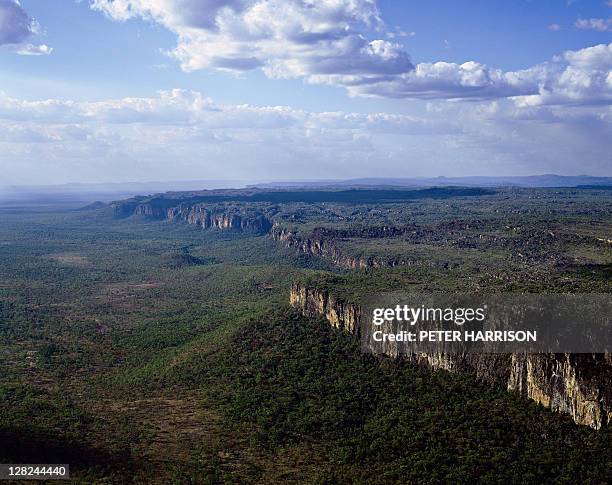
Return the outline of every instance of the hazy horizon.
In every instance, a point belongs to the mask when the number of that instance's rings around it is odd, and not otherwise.
[[[79,182],[204,179],[269,180],[447,176],[551,173],[611,175],[610,134],[612,130],[612,44],[610,38],[612,3],[601,0],[529,2],[479,1],[394,2],[389,0],[227,0],[208,2],[189,0],[100,0],[53,2],[38,0],[0,0],[0,166],[3,185],[43,185]]]
[[[612,177],[612,171],[605,174],[599,175],[579,172],[573,173],[540,173],[518,174],[492,174],[480,173],[468,175],[464,174],[458,175],[440,174],[429,176],[411,176],[407,175],[383,176],[373,174],[357,177],[348,176],[342,177],[305,178],[301,177],[287,178],[259,178],[247,179],[223,178],[216,179],[196,178],[156,179],[138,180],[132,179],[124,180],[70,181],[58,183],[34,183],[30,184],[24,183],[0,183],[0,189],[13,188],[34,188],[39,187],[44,188],[73,186],[116,185],[177,184],[190,184],[203,182],[209,184],[227,184],[227,183],[248,185],[253,184],[286,183],[309,183],[343,181],[374,179],[422,180],[443,179],[462,179],[485,178],[496,179],[513,178],[554,177],[575,178],[579,177],[598,178],[604,179]]]
[[[93,197],[98,196],[107,201],[117,197],[157,193],[222,189],[267,188],[308,188],[376,186],[398,186],[413,187],[450,186],[454,185],[463,186],[503,187],[507,186],[526,187],[568,187],[592,184],[606,186],[612,184],[612,177],[598,177],[584,174],[578,175],[535,174],[527,176],[474,176],[452,177],[443,176],[431,177],[378,177],[319,179],[217,180],[165,180],[81,183],[77,182],[61,184],[0,185],[0,200],[34,200],[38,197],[75,197],[86,196],[87,201]]]

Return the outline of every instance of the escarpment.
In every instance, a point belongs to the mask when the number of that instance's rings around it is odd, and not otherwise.
[[[373,261],[362,258],[354,257],[346,255],[330,240],[323,237],[302,237],[278,224],[274,224],[271,231],[271,237],[287,248],[293,248],[307,255],[319,257],[331,261],[334,265],[344,268],[352,269],[368,267],[373,265]]]
[[[359,248],[353,251],[343,246],[354,245],[363,240],[382,240],[391,241],[398,238],[407,243],[425,242],[437,245],[446,245],[450,232],[458,229],[453,225],[445,224],[442,231],[438,231],[433,228],[414,224],[343,227],[338,228],[322,227],[301,231],[289,228],[287,215],[279,217],[277,205],[234,204],[226,201],[206,201],[188,199],[184,200],[160,197],[147,198],[136,198],[111,204],[116,217],[139,216],[154,219],[181,222],[207,229],[211,228],[260,234],[266,234],[283,246],[309,256],[323,259],[342,269],[387,268],[402,266],[416,266],[449,267],[453,262],[422,258],[408,252],[384,255],[380,254],[373,255],[363,254]],[[462,240],[458,247],[476,247],[470,241]],[[486,238],[480,237],[478,244],[491,244]]]
[[[384,267],[407,266],[421,263],[416,259],[405,257],[389,257],[385,258],[370,256],[355,256],[347,254],[340,249],[334,241],[340,237],[352,237],[357,231],[343,230],[332,230],[321,228],[315,229],[307,236],[301,236],[277,223],[272,226],[270,233],[271,237],[287,248],[293,248],[309,256],[319,257],[328,261],[340,268],[350,269]],[[389,237],[402,233],[404,229],[389,227],[363,229],[359,234],[366,234],[370,237]]]
[[[576,423],[600,429],[612,421],[612,354],[483,354],[417,353],[399,356],[394,342],[388,342],[371,351],[389,357],[406,359],[412,362],[435,370],[440,369],[452,372],[465,372],[473,374],[478,381],[515,392],[557,412],[569,414]],[[343,301],[326,290],[296,283],[291,286],[289,301],[291,305],[307,317],[324,317],[332,326],[357,336],[360,332],[360,318],[362,311],[359,305]]]
[[[331,325],[352,334],[357,334],[359,330],[360,312],[360,308],[356,305],[344,302],[328,292],[324,290],[320,290],[297,284],[293,284],[290,293],[290,303],[293,307],[297,308],[306,316],[313,317],[324,316]]]
[[[254,212],[239,212],[231,209],[222,211],[218,209],[210,209],[202,205],[194,205],[185,207],[181,206],[169,208],[166,214],[166,218],[172,221],[182,221],[188,224],[198,225],[204,229],[212,228],[223,229],[232,229],[247,232],[263,234],[268,232],[273,225],[263,214]]]
[[[612,422],[612,359],[612,354],[564,354],[512,354],[511,373],[507,388],[518,392],[555,411],[570,414],[575,422],[599,429]]]
[[[124,217],[132,215],[156,219],[187,223],[191,225],[196,225],[204,229],[214,228],[219,229],[228,229],[259,234],[267,234],[272,227],[271,221],[262,213],[252,210],[240,210],[236,208],[213,205],[209,207],[203,204],[182,204],[176,205],[145,203],[136,203],[130,202],[121,204],[117,203],[112,206],[117,217]]]
[[[382,238],[395,237],[416,230],[412,227],[402,227],[386,226],[349,229],[339,229],[317,228],[306,235],[298,234],[286,228],[280,222],[275,221],[262,210],[253,208],[238,209],[221,205],[198,203],[181,203],[172,206],[173,201],[163,199],[154,203],[135,200],[113,204],[112,207],[117,217],[139,216],[154,219],[182,222],[204,228],[228,229],[257,234],[266,234],[283,246],[310,256],[322,258],[340,268],[349,269],[404,266],[422,263],[416,259],[408,257],[367,257],[347,254],[338,247],[336,240],[343,238],[357,237],[372,238]]]
[[[299,232],[292,230],[285,226],[285,219],[276,215],[278,210],[276,205],[234,204],[230,202],[214,199],[204,202],[196,198],[178,199],[154,196],[149,198],[138,197],[113,203],[111,207],[116,217],[140,216],[151,219],[181,222],[207,229],[212,228],[260,234],[266,234],[281,245],[309,256],[321,258],[340,268],[346,269],[375,268],[429,264],[434,265],[432,261],[427,262],[408,256],[369,256],[350,254],[340,248],[338,243],[356,238],[371,239],[384,239],[404,236],[408,238],[426,237],[430,231],[412,224],[400,226],[388,225],[336,228],[318,227],[309,231]]]

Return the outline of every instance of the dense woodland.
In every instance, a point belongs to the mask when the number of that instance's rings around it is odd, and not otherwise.
[[[399,267],[350,270],[276,242],[267,235],[218,230],[137,217],[117,217],[107,207],[78,212],[72,207],[1,207],[0,216],[0,462],[69,462],[75,483],[459,483],[608,483],[612,472],[612,430],[594,431],[515,395],[479,385],[470,376],[428,371],[400,362],[361,355],[358,342],[319,320],[304,318],[288,307],[288,291],[294,281],[311,281],[353,300],[365,291],[394,288],[514,291],[610,291],[612,220],[610,191],[597,189],[539,189],[422,200],[351,203],[347,201],[254,201],[300,234],[324,234],[345,253],[381,257],[408,252],[417,262]],[[390,238],[371,237],[363,228],[392,224],[411,228]]]

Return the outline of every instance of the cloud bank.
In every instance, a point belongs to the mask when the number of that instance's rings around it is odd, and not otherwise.
[[[6,183],[49,183],[67,181],[84,181],[205,178],[342,178],[348,173],[356,177],[373,175],[373,166],[380,176],[418,176],[486,174],[580,173],[609,174],[609,133],[612,122],[612,111],[585,107],[569,115],[564,107],[550,105],[520,107],[507,100],[470,103],[431,102],[423,116],[383,113],[313,112],[281,106],[222,105],[198,92],[175,89],[150,97],[112,99],[93,102],[50,99],[37,101],[20,100],[0,93],[0,165]]]

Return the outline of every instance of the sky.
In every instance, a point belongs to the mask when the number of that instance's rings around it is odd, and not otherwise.
[[[60,0],[0,0],[0,185],[219,179],[263,180],[484,175],[583,174],[612,176],[612,0]]]

